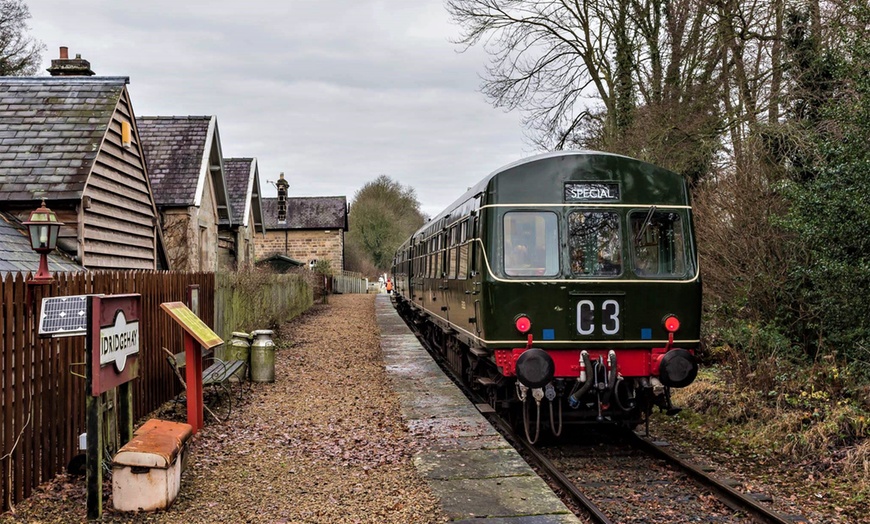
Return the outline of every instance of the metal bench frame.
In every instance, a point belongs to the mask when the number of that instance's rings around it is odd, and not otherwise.
[[[219,424],[230,418],[232,410],[232,399],[233,395],[231,381],[232,377],[240,370],[244,369],[239,381],[239,390],[236,396],[241,400],[243,384],[247,377],[247,363],[240,360],[225,361],[214,357],[211,365],[202,372],[202,383],[204,395],[204,408]],[[184,369],[186,365],[186,356],[184,352],[173,354],[166,350],[169,354],[167,360],[186,391],[187,387],[184,377]]]

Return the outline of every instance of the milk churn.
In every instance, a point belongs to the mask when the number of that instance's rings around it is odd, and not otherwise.
[[[251,348],[251,380],[254,382],[274,382],[275,378],[275,347],[272,340],[273,330],[255,330],[251,334],[254,338]]]
[[[251,335],[243,332],[233,332],[231,340],[228,343],[224,351],[224,359],[229,362],[232,361],[243,361],[246,365],[242,368],[236,371],[233,376],[240,380],[244,380],[250,363],[250,341]]]

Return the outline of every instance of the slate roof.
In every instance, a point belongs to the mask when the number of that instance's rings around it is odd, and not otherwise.
[[[281,254],[276,254],[256,262],[256,266],[261,267],[267,264],[272,270],[282,272],[287,272],[295,268],[301,267],[306,265],[305,262],[298,261],[288,256]]]
[[[287,224],[278,224],[278,206],[277,197],[271,198],[262,198],[265,229],[270,230],[299,229],[342,229],[347,231],[347,204],[345,196],[333,196],[329,197],[287,197]]]
[[[155,202],[159,206],[196,206],[197,189],[204,162],[208,161],[208,152],[206,148],[212,116],[158,116],[156,117],[137,117],[137,126],[145,155],[147,167]]]
[[[233,224],[248,226],[249,209],[253,208],[255,216],[255,221],[262,223],[262,218],[256,215],[261,210],[260,202],[255,201],[260,198],[259,193],[259,182],[257,178],[257,162],[255,158],[224,158],[224,169],[228,195],[232,212],[232,220]]]
[[[57,200],[80,200],[89,174],[114,111],[129,79],[125,77],[0,77],[0,201]]]
[[[0,245],[4,251],[0,259],[0,275],[17,272],[25,273],[29,271],[35,274],[39,266],[39,255],[31,249],[30,242],[25,229],[13,218],[5,213],[0,212]],[[48,255],[49,271],[53,272],[60,271],[84,271],[83,267],[76,264],[67,258],[54,251]]]

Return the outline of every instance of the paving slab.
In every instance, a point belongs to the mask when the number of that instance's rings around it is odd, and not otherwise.
[[[569,510],[553,493],[547,484],[537,476],[523,476],[480,479],[465,479],[442,481],[430,479],[429,484],[435,496],[440,498],[442,507],[447,516],[453,520],[475,518],[510,517],[570,514]]]
[[[445,451],[431,451],[417,454],[414,459],[415,465],[420,473],[427,479],[443,480],[497,478],[501,477],[524,476],[529,474],[529,465],[511,448],[499,448],[495,449],[460,449]]]
[[[502,518],[500,517],[482,519],[478,518],[458,520],[451,520],[455,524],[576,524],[579,520],[572,514],[557,514],[553,515],[537,515],[531,516],[509,517]]]
[[[441,404],[435,404],[425,405],[415,404],[402,407],[402,414],[406,420],[437,418],[455,416],[473,416],[475,410],[467,405]]]
[[[417,436],[421,435],[427,438],[458,437],[474,437],[492,435],[499,435],[487,420],[478,415],[467,417],[451,417],[408,420],[407,424],[411,434]]]

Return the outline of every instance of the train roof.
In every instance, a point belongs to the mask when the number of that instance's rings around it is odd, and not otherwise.
[[[526,203],[529,199],[523,197],[541,192],[542,184],[528,184],[524,176],[529,173],[524,167],[544,162],[567,159],[574,160],[561,168],[560,180],[568,180],[569,174],[575,174],[580,171],[588,175],[597,170],[598,176],[581,177],[593,182],[602,182],[601,173],[607,172],[610,177],[606,180],[621,183],[630,178],[623,193],[628,197],[619,203],[637,205],[689,206],[689,197],[686,181],[683,176],[650,163],[620,154],[591,150],[564,150],[539,154],[517,160],[495,170],[469,189],[461,196],[414,232],[403,244],[427,230],[444,218],[453,214],[464,215],[471,209],[474,197],[485,192],[498,182],[500,175],[519,174],[508,184],[502,183],[499,203],[506,204]],[[560,169],[553,167],[548,171],[551,176]],[[552,194],[541,202],[553,202]],[[631,170],[625,171],[617,168],[631,166]],[[560,204],[563,187],[554,190],[560,193]],[[510,193],[513,198],[504,198],[504,193]],[[549,191],[554,191],[552,183]]]
[[[416,232],[414,236],[430,227],[432,223],[452,214],[458,208],[475,196],[484,192],[491,183],[500,175],[534,164],[556,159],[564,159],[568,157],[584,157],[588,159],[601,159],[610,164],[615,160],[625,161],[622,165],[631,165],[644,173],[653,175],[658,182],[657,186],[673,188],[679,186],[682,190],[677,192],[670,190],[670,198],[661,199],[661,195],[657,196],[661,204],[682,205],[688,205],[688,195],[685,189],[685,179],[681,175],[646,162],[630,157],[613,153],[591,150],[569,150],[543,153],[520,159],[495,170],[469,189],[449,206],[440,212]]]

